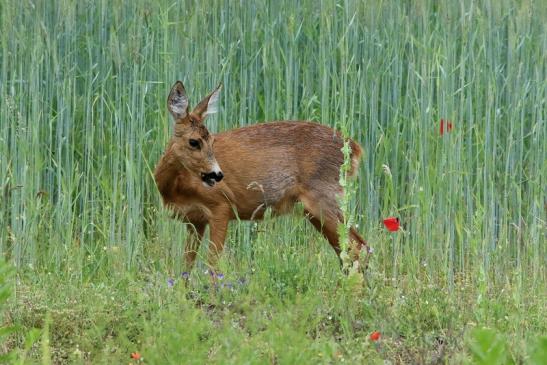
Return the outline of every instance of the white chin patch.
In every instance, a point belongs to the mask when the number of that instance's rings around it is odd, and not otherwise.
[[[207,188],[211,188],[215,185],[214,181],[211,186],[209,183],[208,183],[204,181],[202,181],[203,186],[205,186]]]

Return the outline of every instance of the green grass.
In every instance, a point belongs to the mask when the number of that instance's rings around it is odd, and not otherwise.
[[[15,332],[1,334],[0,352],[22,363],[128,363],[130,352],[140,351],[146,363],[383,363],[482,363],[495,362],[540,363],[547,340],[546,230],[547,226],[546,28],[547,10],[541,1],[415,1],[411,6],[397,1],[300,1],[298,8],[293,1],[48,1],[10,0],[0,3],[0,254],[15,270],[0,274],[2,289],[2,322]],[[349,208],[374,251],[364,286],[346,279],[340,273],[336,257],[325,240],[297,215],[255,223],[232,223],[221,265],[232,288],[210,289],[201,255],[188,289],[180,282],[185,227],[164,212],[151,174],[172,130],[164,102],[173,81],[183,79],[193,105],[222,81],[221,111],[206,124],[214,132],[267,120],[282,119],[316,120],[341,129],[360,142],[366,151]],[[383,217],[399,216],[404,230],[392,234],[382,227]],[[439,135],[439,119],[451,120],[452,130]],[[382,339],[374,344],[368,337],[372,331],[381,331]],[[169,277],[177,278],[174,288],[166,286]]]

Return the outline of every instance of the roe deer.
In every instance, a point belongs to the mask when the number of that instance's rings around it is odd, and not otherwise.
[[[339,182],[339,174],[343,159],[342,148],[343,140],[340,134],[329,127],[317,123],[298,121],[279,121],[253,125],[213,135],[209,133],[203,122],[208,115],[216,112],[219,99],[220,85],[190,112],[188,99],[182,82],[177,81],[172,88],[167,101],[168,108],[174,119],[174,132],[155,170],[155,180],[165,205],[172,209],[177,217],[192,225],[185,248],[185,264],[188,272],[192,269],[206,226],[210,225],[210,241],[208,255],[209,270],[214,273],[219,256],[223,249],[229,221],[237,217],[244,220],[262,219],[265,209],[270,208],[275,215],[289,212],[297,201],[303,203],[305,214],[314,227],[324,235],[339,257],[341,252],[337,230],[342,214],[336,197],[343,192]],[[357,259],[360,250],[364,248],[368,254],[367,244],[353,227],[349,233],[353,246],[352,259]],[[362,150],[356,142],[350,139],[351,161],[350,177],[356,175]]]

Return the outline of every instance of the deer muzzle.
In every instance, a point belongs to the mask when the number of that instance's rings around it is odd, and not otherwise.
[[[203,182],[207,185],[211,187],[215,185],[215,183],[219,182],[223,179],[224,175],[223,175],[222,171],[211,171],[213,172],[205,173],[201,173],[201,177]]]

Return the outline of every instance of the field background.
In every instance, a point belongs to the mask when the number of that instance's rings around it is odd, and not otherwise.
[[[546,249],[547,167],[546,87],[547,13],[543,1],[334,1],[197,1],[45,1],[9,0],[0,2],[0,253],[7,263],[0,273],[2,314],[3,331],[0,351],[23,363],[232,363],[236,364],[355,363],[505,363],[542,363],[547,353]],[[165,103],[169,88],[178,78],[184,81],[192,106],[222,81],[221,111],[206,122],[212,132],[274,119],[314,120],[344,129],[364,147],[365,154],[351,202],[359,230],[375,250],[363,286],[341,276],[332,248],[298,215],[255,223],[233,222],[221,264],[225,277],[219,288],[209,288],[202,254],[187,289],[180,280],[185,227],[164,212],[151,174],[172,130]],[[391,234],[382,225],[383,217],[400,216],[403,230]],[[452,122],[452,130],[440,134],[440,119]],[[379,342],[368,339],[373,330],[382,332]],[[143,359],[129,359],[136,350]]]

